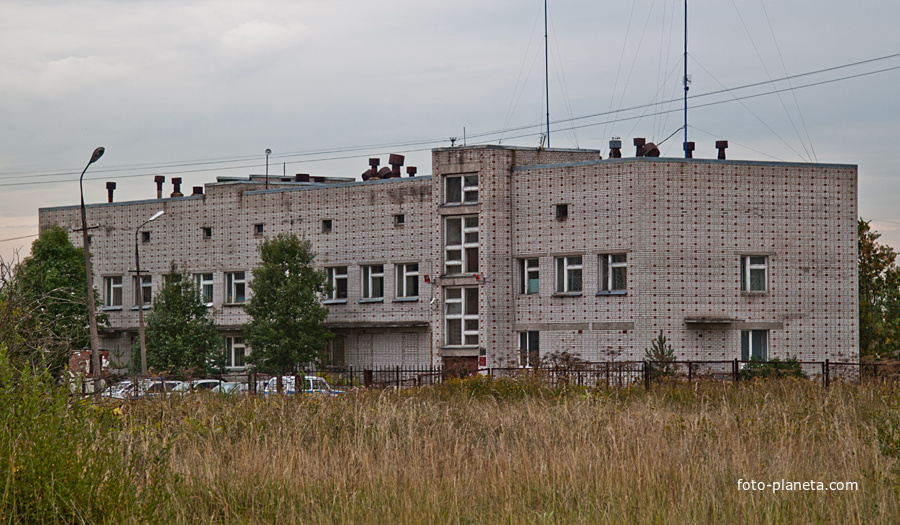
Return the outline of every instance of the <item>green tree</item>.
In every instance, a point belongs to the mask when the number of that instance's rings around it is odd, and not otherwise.
[[[891,247],[876,242],[881,235],[871,229],[869,222],[860,219],[858,223],[858,254],[860,355],[877,358],[891,356],[896,357],[900,350],[900,267],[896,262],[897,254]]]
[[[68,358],[72,350],[90,347],[85,266],[83,249],[73,246],[65,229],[55,225],[42,232],[32,245],[32,254],[14,267],[5,268],[0,299],[1,316],[0,342],[5,343],[12,358],[35,368],[43,364],[55,375],[59,375],[68,363]],[[98,326],[108,326],[108,318],[102,314],[97,314]],[[99,304],[99,295],[94,289],[95,297]]]
[[[323,323],[329,310],[321,305],[321,298],[328,290],[325,273],[311,266],[315,256],[308,241],[301,241],[295,234],[280,234],[262,242],[258,248],[262,262],[260,266],[252,271],[253,278],[250,284],[253,294],[245,309],[252,319],[244,328],[245,339],[252,349],[246,361],[262,372],[297,372],[299,364],[319,361],[325,356],[328,340],[333,335],[324,328]]]
[[[677,359],[673,347],[667,342],[667,338],[664,335],[661,329],[656,339],[651,343],[651,347],[645,350],[645,360],[653,363],[652,376],[655,379],[661,376],[667,376],[673,374],[676,368],[675,362]]]
[[[173,263],[163,286],[154,297],[152,309],[147,317],[146,339],[148,368],[157,372],[164,371],[180,375],[211,374],[224,372],[224,347],[223,340],[210,316],[208,308],[201,301],[199,288],[188,274],[179,271]],[[140,368],[139,341],[134,341],[132,367]]]

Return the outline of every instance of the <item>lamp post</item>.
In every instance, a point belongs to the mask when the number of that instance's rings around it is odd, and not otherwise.
[[[266,148],[268,149],[265,150],[266,156],[266,179],[265,188],[268,189],[268,172],[269,156],[272,152],[271,149]]]
[[[101,366],[98,331],[97,329],[93,280],[86,215],[86,211],[83,190],[83,176],[90,165],[98,160],[105,153],[105,148],[99,147],[93,151],[91,158],[81,174],[79,181],[81,199],[80,204],[80,209],[82,228],[82,238],[85,261],[88,312],[92,361],[92,375],[93,389],[96,394],[100,378]]]
[[[144,308],[142,278],[141,280],[141,271],[139,259],[139,236],[141,228],[150,222],[155,220],[165,213],[161,210],[142,223],[136,230],[135,238],[136,282],[138,301],[139,329],[139,334],[141,357],[141,371],[142,375],[147,375],[147,370],[145,335],[143,310]]]

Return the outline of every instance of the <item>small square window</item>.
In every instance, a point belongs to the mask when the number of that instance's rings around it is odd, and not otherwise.
[[[400,226],[404,226],[405,224],[405,215],[403,214],[395,214],[394,217],[394,225],[399,227]]]
[[[141,239],[142,243],[149,243],[151,238],[150,232],[148,231],[144,231],[146,232],[141,232]]]
[[[329,219],[325,219],[327,220],[322,220],[322,232],[325,233],[331,232],[333,228],[333,221]]]
[[[262,224],[255,224],[254,227],[254,235],[263,235],[264,229],[264,225]]]
[[[556,220],[564,220],[568,218],[568,204],[557,204],[556,207]]]
[[[212,228],[210,227],[206,227],[202,228],[202,235],[204,239],[210,239],[212,236]]]

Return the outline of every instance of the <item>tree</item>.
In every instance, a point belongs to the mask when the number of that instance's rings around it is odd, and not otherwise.
[[[859,290],[859,335],[861,356],[869,356],[877,358],[890,356],[897,357],[900,352],[900,267],[896,262],[897,254],[891,247],[878,243],[879,234],[871,229],[869,222],[860,219],[858,223],[858,268]]]
[[[673,374],[677,365],[673,365],[677,359],[673,347],[667,343],[667,339],[664,335],[661,329],[656,339],[651,343],[651,347],[645,350],[645,360],[656,365],[651,369],[654,380],[660,376],[667,376]]]
[[[43,364],[55,375],[59,375],[67,364],[70,351],[90,346],[85,267],[83,249],[73,246],[65,229],[55,225],[42,232],[32,245],[32,254],[16,266],[5,269],[0,304],[3,311],[0,332],[0,342],[5,343],[12,358],[36,368]],[[98,326],[108,326],[108,318],[101,314],[97,316]],[[100,296],[94,291],[98,304]]]
[[[163,371],[184,375],[221,373],[224,369],[224,349],[223,340],[210,316],[208,308],[201,301],[199,288],[188,274],[179,271],[173,263],[162,288],[154,297],[152,310],[147,317],[146,339],[148,368],[158,372]],[[132,358],[132,368],[140,366],[140,359]],[[132,355],[137,355],[139,342],[135,342]]]
[[[252,296],[245,309],[252,319],[244,328],[245,339],[252,349],[247,361],[258,370],[273,373],[296,372],[300,364],[320,361],[324,357],[331,334],[324,328],[323,323],[329,310],[321,305],[321,298],[328,290],[325,273],[312,267],[314,255],[309,241],[302,241],[294,234],[280,234],[262,242],[258,248],[262,262],[260,266],[252,271],[253,278],[250,284]]]

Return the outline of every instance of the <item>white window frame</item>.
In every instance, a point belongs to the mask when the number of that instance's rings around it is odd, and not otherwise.
[[[768,291],[768,264],[769,260],[768,256],[762,255],[742,255],[740,259],[741,279],[741,291],[747,292],[762,293]],[[751,277],[753,273],[762,271],[762,288],[752,289],[751,287],[753,282]],[[755,263],[753,259],[762,259],[761,263],[757,260]]]
[[[582,293],[584,288],[583,275],[583,256],[565,256],[563,257],[556,257],[556,293],[562,294],[571,293]],[[579,286],[576,290],[574,287],[574,272],[578,271],[579,279]]]
[[[622,253],[616,254],[604,254],[599,256],[600,276],[600,293],[621,294],[627,292],[627,254]],[[620,272],[623,276],[624,286],[618,288],[615,280],[615,275]]]
[[[247,301],[247,286],[246,271],[236,271],[234,272],[225,272],[226,282],[226,293],[225,304],[241,304]],[[242,294],[237,293],[239,289],[243,290]]]
[[[209,307],[213,305],[214,291],[214,273],[199,273],[194,275],[196,285],[198,289],[199,299],[205,306]],[[206,293],[208,289],[208,294]]]
[[[540,360],[539,337],[540,331],[527,331],[519,333],[519,363],[521,368],[532,368],[538,365]]]
[[[378,265],[366,265],[361,267],[362,279],[362,299],[384,299],[384,264]],[[376,294],[377,290],[380,284],[380,293]]]
[[[418,263],[402,263],[396,265],[396,296],[399,298],[417,298],[419,293],[419,274]],[[410,278],[415,285],[414,294],[410,289]]]
[[[249,354],[248,349],[243,337],[235,336],[227,336],[225,348],[225,368],[229,370],[242,370],[246,369],[246,358]],[[241,364],[236,364],[238,355],[240,355]]]
[[[519,260],[519,293],[529,295],[538,294],[540,289],[539,270],[539,258],[524,258]],[[532,282],[535,287],[532,287]]]
[[[108,276],[104,278],[104,307],[113,308],[118,308],[123,306],[123,280],[122,276]]]
[[[477,347],[479,343],[479,287],[450,287],[444,289],[444,297],[445,307],[444,311],[445,323],[445,342],[447,347]]]
[[[455,174],[445,176],[444,185],[444,194],[445,204],[474,204],[478,203],[478,173],[469,173],[467,174]],[[455,186],[458,185],[460,189],[458,200],[451,200],[450,191],[451,185]]]
[[[348,266],[337,266],[335,267],[326,267],[326,273],[327,281],[331,286],[331,290],[328,295],[328,300],[333,301],[346,301],[348,294]],[[342,281],[343,283],[343,294],[340,293],[338,284]]]
[[[152,303],[152,275],[145,275],[140,275],[140,286],[138,283],[138,276],[133,276],[133,289],[134,293],[133,300],[133,305],[137,308],[139,304],[139,298],[138,293],[142,293],[143,305],[145,308],[150,306]]]
[[[445,271],[447,275],[465,275],[478,273],[479,239],[479,215],[460,216],[446,217],[444,222],[445,230]],[[459,243],[450,244],[450,223],[459,221],[460,235]],[[458,251],[458,257],[453,254]],[[474,226],[470,225],[474,220]]]
[[[768,361],[769,348],[768,350],[769,330],[743,330],[741,333],[741,361],[749,361],[753,359],[763,362]],[[761,346],[761,353],[759,348],[754,348],[758,342]]]

